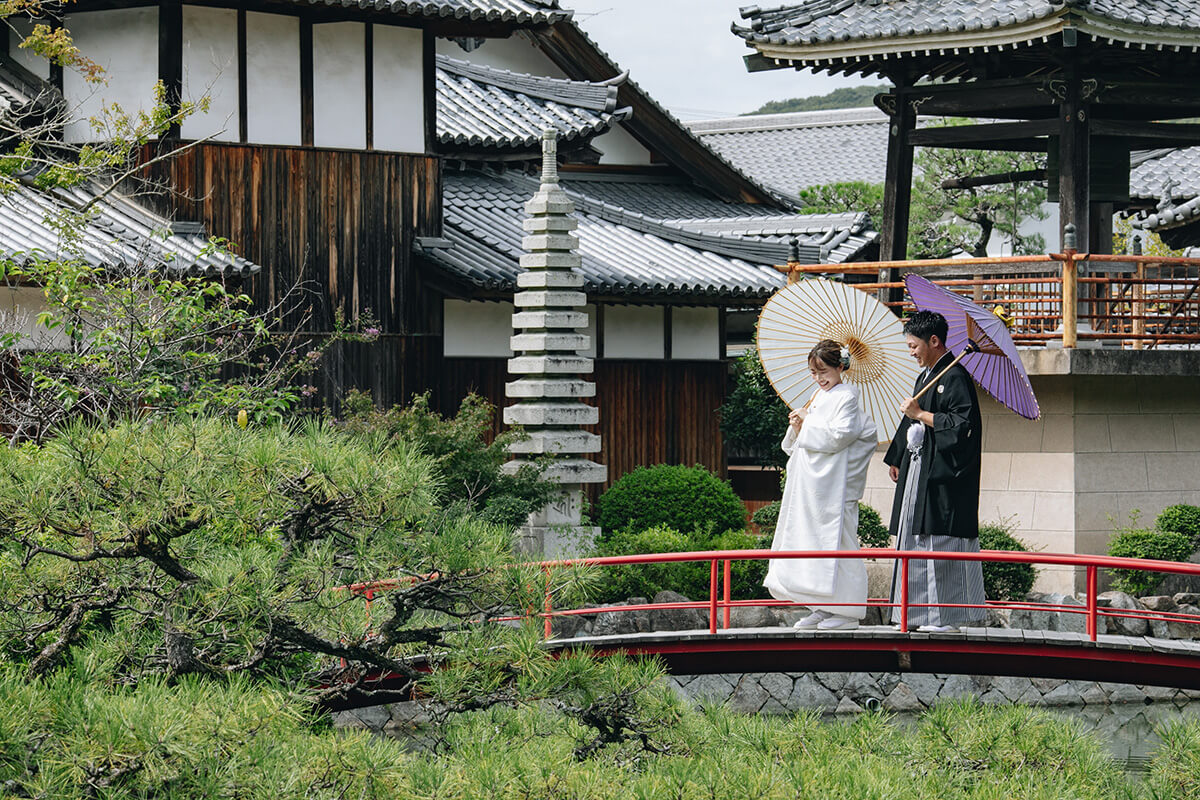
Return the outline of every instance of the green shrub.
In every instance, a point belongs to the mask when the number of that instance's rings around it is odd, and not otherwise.
[[[761,535],[769,538],[773,535],[781,508],[781,501],[774,501],[760,508],[754,512],[751,518],[752,523],[757,527]]]
[[[1156,530],[1160,532],[1170,532],[1182,534],[1188,537],[1194,549],[1200,548],[1200,507],[1186,504],[1176,504],[1168,507],[1161,512],[1157,518],[1155,524]]]
[[[860,502],[858,505],[859,515],[857,531],[858,538],[861,546],[875,548],[883,548],[888,546],[890,542],[890,533],[888,527],[884,525],[878,512],[868,505]]]
[[[659,591],[670,590],[695,600],[708,598],[710,585],[710,561],[698,561],[606,567],[603,579],[597,582],[602,586],[598,600],[602,602],[620,602],[632,597],[653,598]],[[741,531],[727,531],[716,536],[708,536],[698,530],[688,534],[663,526],[640,531],[625,530],[616,532],[598,543],[597,555],[608,556],[712,550],[730,550],[753,549],[759,547],[759,539]],[[734,562],[731,567],[731,594],[736,599],[748,599],[765,596],[762,584],[767,565],[765,560]]]
[[[727,447],[732,452],[740,452],[762,466],[783,466],[788,458],[779,445],[787,430],[789,409],[774,390],[766,376],[756,350],[751,348],[738,358],[734,365],[734,386],[723,405],[719,408],[720,428]]]
[[[991,600],[1023,600],[1032,587],[1036,577],[1036,569],[1031,563],[983,563],[983,574],[986,597]],[[1010,524],[1006,522],[981,524],[979,531],[979,545],[981,550],[1001,550],[1026,552],[1028,548],[1011,534],[1012,529]]]
[[[485,399],[472,393],[465,396],[455,417],[444,417],[431,408],[429,393],[415,396],[409,406],[377,410],[369,393],[351,389],[344,400],[341,429],[360,437],[383,436],[392,441],[400,440],[411,443],[436,461],[440,472],[439,495],[444,503],[460,502],[480,514],[483,519],[511,528],[521,526],[530,514],[543,508],[557,492],[557,485],[541,479],[539,465],[525,465],[514,474],[505,474],[501,468],[509,458],[508,445],[523,438],[523,432],[510,430],[491,438],[495,408]]]
[[[728,483],[700,466],[690,467],[666,465],[639,468],[623,476],[601,495],[598,501],[598,523],[606,536],[618,531],[630,530],[635,532],[663,526],[686,532],[698,530],[711,535],[729,530],[745,530],[745,507]]]
[[[1186,561],[1193,552],[1193,545],[1189,537],[1181,533],[1141,529],[1120,529],[1109,543],[1108,555],[1119,557],[1153,559],[1169,561]],[[1135,570],[1113,569],[1109,571],[1113,578],[1112,583],[1113,588],[1135,596],[1151,595],[1162,582],[1165,574]]]
[[[884,525],[878,512],[868,505],[860,502],[857,533],[860,545],[864,547],[880,548],[889,546],[890,534],[888,527]],[[752,516],[752,521],[758,528],[761,534],[769,540],[773,536],[781,505],[780,501],[776,501],[757,510]]]

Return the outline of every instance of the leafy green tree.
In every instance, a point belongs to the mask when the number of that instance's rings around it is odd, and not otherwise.
[[[736,452],[748,455],[761,465],[781,467],[787,462],[780,446],[788,425],[788,407],[777,394],[767,378],[756,350],[750,349],[738,358],[734,366],[734,386],[719,410],[720,428],[727,447]]]
[[[749,115],[798,112],[831,109],[840,109],[871,106],[876,95],[889,89],[889,85],[866,85],[853,87],[841,87],[823,95],[767,102]]]
[[[1045,168],[1045,157],[1035,154],[982,151],[952,148],[922,148],[917,153],[914,163],[914,180],[911,198],[907,252],[909,258],[945,258],[960,253],[980,257],[987,256],[987,247],[994,233],[1006,237],[1014,254],[1031,254],[1044,252],[1046,244],[1040,234],[1022,234],[1018,228],[1029,219],[1045,219],[1046,189],[1036,182],[1028,181],[953,189],[942,189],[942,182],[949,179],[1007,174]],[[832,184],[801,189],[800,196],[809,212],[828,212],[867,211],[877,220],[882,213],[883,186],[856,182]],[[965,120],[953,120],[943,124],[965,124]]]

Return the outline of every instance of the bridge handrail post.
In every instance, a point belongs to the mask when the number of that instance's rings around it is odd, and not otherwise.
[[[723,600],[722,625],[726,630],[730,627],[730,618],[731,612],[730,608],[731,596],[731,559],[726,559],[723,563],[723,590],[722,594]]]
[[[718,559],[714,558],[710,560],[709,612],[709,630],[710,634],[716,634],[718,625],[718,598],[719,594],[718,581]]]
[[[1087,597],[1087,634],[1094,643],[1097,639],[1098,618],[1097,587],[1097,567],[1089,564],[1086,569]]]
[[[551,574],[549,566],[543,566],[545,578],[544,628],[544,638],[548,640],[552,637],[552,603],[551,580]]]
[[[909,575],[909,558],[905,555],[900,555],[901,565],[900,609],[900,629],[902,633],[907,632],[908,628],[908,597]]]

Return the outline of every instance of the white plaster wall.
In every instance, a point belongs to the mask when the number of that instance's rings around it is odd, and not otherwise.
[[[444,356],[449,357],[511,357],[513,353],[509,347],[510,338],[513,334],[512,319],[514,308],[512,302],[498,301],[468,301],[445,299],[443,308]]]
[[[62,349],[70,346],[70,339],[59,329],[51,331],[37,324],[37,316],[47,308],[42,289],[34,287],[16,287],[0,286],[0,333],[19,332],[23,337],[16,348],[21,350],[42,349]]]
[[[252,12],[247,12],[247,124],[249,141],[258,144],[299,145],[301,141],[299,23],[298,17]]]
[[[671,355],[672,359],[715,360],[720,358],[720,338],[719,317],[720,309],[716,307],[674,307],[671,312],[672,320]]]
[[[11,26],[8,32],[9,42],[9,57],[18,64],[27,69],[37,76],[45,79],[49,79],[50,65],[48,60],[18,46],[33,30],[34,24],[31,20],[15,15],[4,20]]]
[[[81,53],[104,68],[107,84],[88,84],[76,70],[64,69],[63,89],[74,120],[66,126],[65,135],[69,142],[92,141],[105,136],[93,131],[89,120],[100,115],[104,104],[117,103],[125,113],[132,115],[151,105],[153,88],[158,78],[158,7],[148,7],[86,12],[66,15],[64,23]]]
[[[381,25],[375,25],[373,29],[373,144],[375,149],[401,152],[422,153],[426,151],[424,114],[423,47],[421,30]]]
[[[1071,378],[1060,376],[1044,377],[1034,376],[1030,378],[1042,412],[1041,419],[1031,422],[1005,409],[983,391],[979,392],[984,434],[979,509],[980,523],[1001,522],[1012,526],[1014,535],[1033,551],[1076,553],[1076,461],[1072,421],[1074,398]],[[890,518],[895,487],[882,460],[886,447],[881,447],[871,462],[864,501],[880,512],[886,524]],[[1071,567],[1039,566],[1035,591],[1074,592],[1076,573]]]
[[[238,98],[237,16],[236,10],[186,5],[182,7],[183,29],[183,100],[197,102],[207,95],[211,104],[208,112],[197,111],[181,124],[181,136],[186,139],[198,139],[209,136],[222,141],[237,141],[239,137]]]
[[[647,165],[651,163],[651,153],[619,125],[591,141],[592,145],[603,154],[600,159],[600,164],[639,165]]]
[[[366,147],[365,46],[365,25],[357,22],[339,22],[313,25],[313,40],[314,142],[315,146],[362,149]]]
[[[436,53],[455,59],[520,73],[545,76],[555,78],[567,78],[566,74],[526,37],[518,32],[507,38],[487,38],[481,46],[470,52],[466,52],[456,43],[447,39],[437,39]]]
[[[665,350],[664,333],[664,308],[659,306],[605,305],[604,312],[603,335],[603,353],[605,359],[663,359]]]

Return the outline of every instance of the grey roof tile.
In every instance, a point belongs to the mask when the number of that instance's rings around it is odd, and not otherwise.
[[[1200,216],[1200,147],[1175,149],[1164,149],[1134,153],[1131,158],[1131,198],[1157,200],[1157,209],[1134,223],[1139,227],[1152,230],[1168,229],[1193,222]]]
[[[830,183],[856,181],[879,183],[885,178],[887,157],[888,116],[873,107],[851,109],[750,116],[693,122],[688,125],[703,141],[745,172],[785,196],[794,197],[804,188]]]
[[[1135,28],[1157,28],[1169,31],[1200,31],[1200,0],[1048,0],[809,0],[770,8],[752,6],[741,8],[741,17],[749,22],[748,27],[735,26],[733,31],[751,43],[777,45],[802,46],[870,39],[893,40],[941,34],[958,34],[966,36],[1063,16],[1070,12],[1081,14],[1079,24],[1086,26],[1090,17]],[[1119,36],[1119,31],[1110,30],[1109,35]]]
[[[420,2],[405,0],[292,0],[299,5],[330,6],[392,12],[403,15],[438,19],[445,18],[537,25],[551,23],[571,17],[573,12],[561,8],[558,0],[427,0]]]
[[[6,184],[0,195],[0,257],[23,261],[27,259],[77,257],[92,267],[141,266],[151,269],[161,268],[189,275],[229,275],[257,272],[261,267],[236,255],[209,252],[207,236],[192,232],[172,232],[172,224],[125,197],[112,192],[93,206],[78,242],[65,242],[51,221],[62,211],[78,211],[97,194],[80,186],[67,190],[44,190],[21,184]]]
[[[696,299],[769,296],[783,284],[783,276],[770,265],[787,261],[788,238],[799,237],[803,256],[814,260],[824,254],[830,260],[852,258],[877,238],[863,214],[818,220],[778,210],[760,214],[761,206],[710,201],[709,209],[720,203],[723,216],[656,218],[611,202],[619,197],[619,178],[605,181],[567,180],[563,184],[575,203],[583,271],[589,292],[621,296],[680,295]],[[538,180],[522,173],[469,170],[444,174],[444,235],[452,247],[426,249],[426,259],[482,289],[511,290],[520,268],[518,261],[522,251],[524,204],[536,188]],[[651,189],[666,196],[679,196],[682,208],[695,209],[703,206],[694,189],[669,179],[663,181],[629,180],[631,206],[645,200]],[[599,186],[603,199],[592,192]]]
[[[630,115],[630,108],[617,109],[618,81],[603,83],[554,79],[494,69],[438,55],[436,65],[437,91],[437,126],[440,143],[449,147],[525,149],[539,147],[542,130],[555,129],[561,141],[574,141],[599,135]]]

